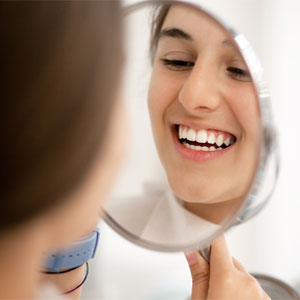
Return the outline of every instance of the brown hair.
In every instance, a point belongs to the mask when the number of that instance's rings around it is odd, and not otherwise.
[[[171,4],[164,4],[160,3],[158,4],[154,4],[152,15],[151,29],[150,48],[150,56],[152,64],[153,64],[157,48],[160,32],[166,17],[171,6]]]
[[[0,177],[1,183],[0,197],[1,201],[0,220],[0,231],[22,223],[58,203],[68,196],[83,179],[101,148],[114,99],[114,92],[119,75],[119,66],[121,62],[120,27],[121,19],[119,1],[33,1],[31,2],[0,2],[0,65],[1,93],[0,130],[2,145],[0,149],[1,173]]]

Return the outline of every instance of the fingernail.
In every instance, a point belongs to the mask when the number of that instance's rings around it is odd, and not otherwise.
[[[186,253],[185,254],[186,258],[189,264],[189,265],[193,265],[196,264],[198,260],[195,252],[188,252]]]

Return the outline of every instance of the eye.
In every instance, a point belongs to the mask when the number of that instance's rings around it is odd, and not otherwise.
[[[167,59],[163,58],[165,59],[161,59],[162,63],[170,69],[176,71],[184,71],[189,69],[194,66],[194,62],[187,61],[181,60],[171,60]]]
[[[239,81],[248,82],[252,81],[250,74],[248,70],[240,69],[242,68],[232,67],[228,67],[227,70],[233,78],[239,80]]]

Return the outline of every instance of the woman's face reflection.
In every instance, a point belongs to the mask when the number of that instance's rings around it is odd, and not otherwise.
[[[217,203],[242,197],[246,193],[253,176],[257,161],[257,151],[260,139],[260,119],[255,90],[245,62],[228,33],[222,28],[202,13],[193,8],[180,5],[173,5],[168,12],[161,30],[154,61],[152,74],[148,97],[148,102],[153,131],[156,144],[161,161],[166,171],[169,183],[175,194],[180,198],[188,202],[207,203]]]

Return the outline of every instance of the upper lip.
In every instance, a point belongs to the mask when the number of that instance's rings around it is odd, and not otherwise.
[[[224,126],[224,127],[212,125],[207,122],[196,122],[190,121],[183,120],[176,122],[172,122],[173,125],[183,125],[194,129],[198,131],[202,129],[209,130],[209,129],[223,132],[228,133],[234,136],[235,137],[237,136],[234,132]]]

